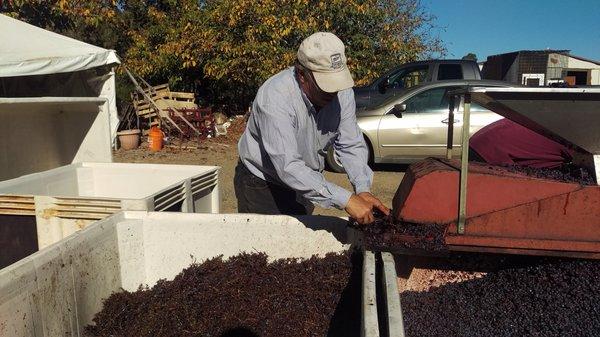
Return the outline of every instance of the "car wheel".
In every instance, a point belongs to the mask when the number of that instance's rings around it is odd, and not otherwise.
[[[333,146],[329,146],[327,150],[326,162],[327,162],[329,168],[334,172],[341,173],[345,173],[345,170],[342,165],[337,154],[336,154]]]

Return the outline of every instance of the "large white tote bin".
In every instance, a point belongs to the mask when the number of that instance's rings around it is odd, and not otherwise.
[[[141,283],[152,286],[160,279],[170,280],[194,261],[200,262],[221,255],[225,258],[244,252],[264,252],[272,259],[295,257],[307,258],[313,255],[344,251],[357,242],[358,237],[354,231],[346,226],[347,220],[333,217],[311,216],[298,217],[245,214],[193,214],[158,212],[119,212],[84,229],[0,271],[0,336],[81,336],[86,325],[91,324],[94,315],[102,309],[102,301],[111,294],[122,290],[135,291]],[[381,259],[382,271],[377,272],[376,253],[363,251],[361,290],[361,317],[348,317],[348,320],[361,320],[361,330],[356,333],[366,337],[378,337],[381,330],[389,330],[383,335],[402,336],[402,330],[396,322],[401,321],[394,263],[391,256]],[[387,322],[381,327],[378,322]]]
[[[219,167],[213,166],[110,163],[112,159],[109,120],[105,100],[96,98],[20,98],[0,99],[0,117],[5,117],[9,121],[3,126],[7,140],[0,155],[0,163],[4,166],[0,178],[22,176],[0,182],[0,244],[3,248],[0,254],[0,268],[55,242],[94,222],[122,210],[193,212],[218,213],[220,204],[218,180]]]

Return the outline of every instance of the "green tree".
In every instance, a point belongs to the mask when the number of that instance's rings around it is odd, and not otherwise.
[[[298,46],[304,38],[317,31],[332,31],[346,43],[349,67],[358,85],[367,83],[380,74],[398,64],[424,57],[443,56],[446,51],[438,37],[433,35],[435,18],[425,11],[418,0],[199,0],[14,0],[1,2],[0,11],[36,25],[107,48],[116,49],[127,66],[153,84],[168,82],[176,90],[196,90],[202,88],[208,102],[228,105],[235,109],[244,109],[253,98],[260,84],[270,76],[293,64]],[[123,76],[117,79],[126,88]]]
[[[67,0],[13,0],[9,1],[0,1],[0,12],[45,29],[53,31],[103,47],[114,49],[118,42],[119,34],[114,28],[118,13],[118,5],[116,0],[95,0],[89,1]]]
[[[477,58],[476,54],[472,53],[469,53],[462,57],[463,60],[469,60],[477,62]]]
[[[261,83],[275,73],[293,64],[297,48],[304,37],[318,31],[332,31],[346,43],[349,66],[355,77],[357,84],[364,84],[395,65],[433,54],[444,54],[445,50],[439,39],[431,35],[434,18],[424,11],[417,0],[339,0],[325,1],[291,0],[213,0],[204,2],[203,24],[198,41],[202,41],[193,50],[201,60],[205,78],[210,79],[220,94],[217,100],[247,104],[252,98]]]
[[[125,59],[137,72],[155,82],[167,82],[176,89],[192,90],[194,81],[201,79],[201,56],[195,51],[201,41],[197,41],[202,24],[202,17],[203,13],[195,0],[180,0],[176,1],[167,1],[148,7],[146,23],[128,31],[132,38],[132,44],[125,54]],[[126,11],[124,15],[129,15]]]

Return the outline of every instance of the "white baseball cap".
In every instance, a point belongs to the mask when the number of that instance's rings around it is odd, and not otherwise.
[[[300,64],[312,71],[318,86],[325,92],[332,93],[353,87],[354,83],[352,76],[347,67],[347,60],[345,54],[345,47],[342,41],[334,34],[327,32],[316,32],[302,41],[297,53],[297,58]]]

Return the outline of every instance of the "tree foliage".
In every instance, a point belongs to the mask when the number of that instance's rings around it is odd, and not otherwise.
[[[477,58],[476,54],[472,53],[469,53],[465,55],[462,58],[462,60],[469,60],[477,62]]]
[[[117,44],[118,34],[114,24],[118,17],[117,0],[97,0],[87,1],[65,0],[5,0],[0,2],[0,12],[19,19],[34,25],[94,44],[106,47],[113,47]]]
[[[318,31],[331,31],[340,37],[346,44],[349,67],[359,85],[366,83],[381,73],[398,64],[424,56],[445,52],[439,40],[430,35],[434,18],[424,12],[416,0],[343,0],[321,1],[299,0],[246,0],[224,1],[213,0],[205,3],[205,14],[198,41],[202,41],[195,49],[202,64],[204,76],[214,81],[224,94],[223,100],[233,100],[240,97],[243,103],[251,100],[258,86],[271,75],[293,64],[299,44],[307,36]]]
[[[445,50],[440,40],[435,35],[435,18],[425,11],[419,0],[334,0],[326,1],[304,0],[104,0],[82,1],[78,0],[5,0],[0,6],[0,10],[30,23],[108,48],[116,49],[126,65],[151,83],[169,82],[175,89],[200,90],[210,103],[226,104],[243,108],[251,101],[258,87],[268,77],[293,64],[298,46],[304,38],[317,31],[331,31],[345,41],[349,67],[358,85],[365,84],[395,65],[420,58],[445,55]]]

